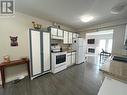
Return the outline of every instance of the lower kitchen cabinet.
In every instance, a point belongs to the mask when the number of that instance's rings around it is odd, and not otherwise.
[[[67,53],[67,65],[68,67],[71,66],[71,61],[72,57],[71,59],[71,53]]]
[[[72,64],[73,66],[76,62],[76,52],[72,52]]]
[[[72,53],[67,53],[67,65],[68,67],[74,65],[76,62],[76,52],[70,52]]]

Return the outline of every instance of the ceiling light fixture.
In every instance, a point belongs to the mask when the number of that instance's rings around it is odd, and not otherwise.
[[[122,2],[118,4],[111,9],[111,13],[114,14],[118,14],[122,11],[123,11],[126,6],[127,6],[127,2]]]
[[[82,22],[88,22],[94,19],[94,17],[89,15],[85,15],[87,16],[82,16],[81,19]]]

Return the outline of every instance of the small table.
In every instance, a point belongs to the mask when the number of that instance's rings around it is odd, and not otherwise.
[[[5,68],[8,67],[9,67],[22,64],[27,64],[28,72],[28,76],[30,77],[29,63],[29,60],[28,59],[24,60],[20,59],[22,60],[16,60],[8,62],[2,62],[0,65],[1,75],[2,85],[3,89],[5,85]]]

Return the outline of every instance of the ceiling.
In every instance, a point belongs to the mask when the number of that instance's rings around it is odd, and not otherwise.
[[[112,8],[113,7],[119,3],[123,1],[127,1],[127,0],[15,0],[16,4],[16,11],[20,12],[34,16],[41,18],[47,19],[47,20],[59,23],[72,28],[76,29],[80,29],[94,25],[103,23],[111,21],[120,19],[127,18],[127,6],[120,14],[116,15],[110,13],[110,12]],[[95,17],[95,19],[87,23],[85,23],[81,22],[80,17],[84,16],[82,15],[91,15]]]
[[[101,31],[89,33],[86,33],[86,35],[104,35],[111,34],[112,35],[113,34],[113,30],[111,29],[112,30]]]

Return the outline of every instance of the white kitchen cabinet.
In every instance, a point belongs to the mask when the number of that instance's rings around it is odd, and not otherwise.
[[[77,38],[77,34],[75,33],[73,33],[73,39]]]
[[[64,31],[64,37],[63,42],[64,44],[68,44],[68,39],[69,35],[67,34],[70,34],[66,31]]]
[[[30,32],[30,39],[31,37],[30,42],[31,52],[30,50],[31,59],[30,59],[32,64],[31,65],[32,70],[31,71],[32,75],[34,76],[38,74],[40,74],[42,69],[41,68],[41,52],[40,54],[41,51],[40,46],[41,48],[40,42],[41,42],[40,38],[41,40],[40,35],[42,34],[38,31],[32,30]],[[35,49],[32,49],[33,48]]]
[[[63,43],[66,44],[72,44],[73,40],[73,39],[78,37],[78,34],[77,33],[67,32],[69,31],[64,31],[60,29],[55,28],[51,28],[51,38],[54,39],[59,39],[63,40]]]
[[[73,66],[76,62],[76,52],[72,52],[72,64]]]
[[[72,44],[72,35],[73,37],[72,32],[70,32],[64,31],[64,42],[63,40],[64,44]]]
[[[50,33],[46,32],[43,32],[43,71],[47,71],[50,70]]]
[[[79,36],[79,34],[76,34],[76,38],[80,37]]]
[[[74,39],[79,37],[79,34],[77,33],[73,33],[73,37],[72,38]]]
[[[51,56],[50,51],[51,51],[50,48],[50,32],[48,31],[42,31],[31,29],[29,31],[29,46],[30,50],[29,51],[30,55],[29,53],[30,57],[30,73],[31,79],[32,79],[39,76],[39,75],[43,75],[41,74],[46,73],[50,71],[51,70],[50,65],[50,61],[51,59],[50,54]]]
[[[76,52],[70,52],[72,53],[67,53],[67,65],[68,67],[74,65],[76,62]]]
[[[57,29],[55,28],[51,28],[51,35],[53,36],[57,36]]]
[[[63,30],[55,28],[51,28],[51,38],[54,39],[63,39]]]
[[[69,38],[68,43],[71,44],[72,44],[72,32],[69,32]]]
[[[67,65],[68,67],[71,66],[71,60],[72,62],[71,57],[71,53],[67,53]]]
[[[59,37],[63,37],[63,30],[59,29],[58,30],[58,35]]]

